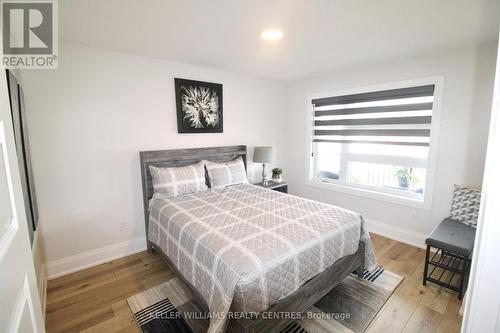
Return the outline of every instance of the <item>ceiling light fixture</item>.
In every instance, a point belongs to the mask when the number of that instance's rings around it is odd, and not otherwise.
[[[279,30],[273,29],[267,29],[269,30],[265,30],[261,33],[261,37],[266,40],[271,41],[278,40],[282,38],[283,36],[283,32]]]

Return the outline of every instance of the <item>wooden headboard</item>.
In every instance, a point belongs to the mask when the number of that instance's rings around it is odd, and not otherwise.
[[[153,197],[154,191],[149,166],[151,165],[159,167],[173,167],[184,166],[196,163],[202,160],[207,160],[215,162],[226,162],[242,156],[246,169],[246,162],[247,148],[244,144],[237,146],[209,147],[205,148],[177,149],[150,151],[140,151],[140,158],[143,195],[143,200],[145,217],[146,237],[149,252],[151,249],[148,237],[149,215],[149,200]]]

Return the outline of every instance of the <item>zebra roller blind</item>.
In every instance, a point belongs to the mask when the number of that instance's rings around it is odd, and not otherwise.
[[[315,99],[312,100],[314,111],[314,142],[363,143],[394,144],[398,145],[429,146],[434,95],[434,84],[414,87],[403,88],[355,94]]]

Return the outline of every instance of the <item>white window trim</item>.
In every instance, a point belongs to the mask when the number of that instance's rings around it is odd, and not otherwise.
[[[377,200],[379,200],[426,210],[432,209],[439,142],[443,91],[444,83],[444,76],[436,76],[410,80],[375,85],[359,88],[354,88],[338,90],[331,92],[309,95],[306,102],[306,134],[306,165],[305,184],[311,186],[323,189],[345,193]],[[392,191],[388,190],[383,192],[370,188],[372,187],[355,184],[347,185],[343,183],[335,183],[335,181],[324,181],[313,176],[314,174],[313,142],[314,110],[310,100],[320,98],[376,91],[410,87],[424,85],[435,84],[431,129],[431,135],[429,149],[429,154],[427,160],[425,189],[423,199],[406,197],[397,194],[397,190]],[[345,178],[345,170],[342,171],[340,176]]]

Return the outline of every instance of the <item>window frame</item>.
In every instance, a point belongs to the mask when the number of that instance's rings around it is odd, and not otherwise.
[[[326,93],[312,94],[307,97],[306,162],[305,185],[319,188],[398,204],[431,211],[434,192],[435,176],[437,164],[437,156],[438,150],[444,80],[444,76],[435,76],[417,79],[379,84],[357,88],[344,89]],[[426,177],[423,196],[406,192],[404,196],[401,191],[396,189],[380,188],[359,184],[346,183],[346,169],[348,161],[355,161],[346,157],[372,162],[378,160],[384,160],[403,161],[408,164],[412,160],[422,166],[422,159],[409,157],[373,155],[369,158],[364,154],[356,154],[347,152],[347,144],[342,144],[342,149],[339,180],[322,179],[315,176],[315,160],[318,154],[313,154],[315,145],[313,141],[314,125],[314,106],[310,103],[313,99],[393,89],[411,87],[431,84],[435,85],[432,115],[431,132],[428,157],[423,166],[426,170]]]

